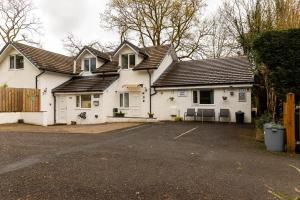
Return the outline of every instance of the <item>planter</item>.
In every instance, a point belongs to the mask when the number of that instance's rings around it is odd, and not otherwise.
[[[125,113],[115,113],[115,117],[119,117],[120,118],[125,117]]]
[[[154,116],[154,114],[148,114],[149,118],[153,118]]]

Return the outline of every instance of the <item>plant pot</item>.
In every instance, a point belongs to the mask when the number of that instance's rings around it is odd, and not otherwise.
[[[116,113],[115,115],[116,117],[120,117],[120,118],[125,116],[125,114],[123,113]]]
[[[154,114],[149,114],[149,118],[153,118],[154,116]]]

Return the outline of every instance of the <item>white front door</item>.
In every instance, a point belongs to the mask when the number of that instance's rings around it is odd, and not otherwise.
[[[141,97],[141,93],[139,92],[131,92],[130,91],[129,96],[130,101],[129,99],[130,106],[129,104],[130,109],[130,113],[132,117],[140,117],[141,115],[141,101],[142,101]]]
[[[58,116],[57,123],[63,123],[63,124],[67,123],[67,98],[63,96],[61,96],[57,98],[58,102],[57,101],[58,105],[58,109],[57,111]]]

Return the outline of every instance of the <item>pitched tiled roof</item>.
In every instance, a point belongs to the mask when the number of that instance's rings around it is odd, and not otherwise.
[[[110,60],[110,57],[108,53],[102,52],[98,50],[88,46],[85,46],[80,52],[78,55],[79,55],[86,49],[88,50],[93,54],[99,58],[101,58],[105,60]]]
[[[145,49],[141,48],[138,47],[128,41],[124,40],[126,41],[123,41],[115,51],[113,55],[115,55],[125,43],[126,44],[128,45],[138,53],[141,54],[146,57],[148,56],[147,51],[146,53]]]
[[[56,88],[51,91],[57,93],[62,92],[101,92],[111,85],[114,81],[118,79],[118,75],[112,75],[110,76],[82,76],[74,77],[70,80],[64,83]]]
[[[142,48],[140,50],[144,51],[148,56],[144,58],[145,59],[132,70],[157,69],[159,64],[161,63],[163,59],[166,55],[171,47],[171,45],[163,45],[161,46],[157,46]],[[96,69],[95,73],[113,72],[117,72],[119,69],[118,64],[118,60],[114,60],[109,62],[108,62],[102,66],[97,69]]]
[[[159,78],[153,85],[155,87],[165,87],[188,86],[206,85],[227,84],[239,84],[252,83],[254,82],[251,64],[246,57],[234,57],[230,58],[208,59],[203,60],[175,62],[171,65]]]
[[[161,63],[163,59],[166,55],[171,47],[171,45],[163,45],[159,46],[156,46],[143,48],[143,49],[149,56],[146,58],[138,65],[134,68],[134,70],[138,70],[153,69],[157,69],[159,64]]]
[[[119,70],[118,61],[111,61],[104,64],[104,65],[98,68],[93,72],[95,73],[104,73],[113,72],[117,72]]]
[[[73,74],[73,57],[70,57],[56,53],[48,51],[38,48],[19,43],[12,43],[10,44],[14,47],[19,51],[33,64],[40,69],[42,69],[48,71],[62,73],[69,74]]]

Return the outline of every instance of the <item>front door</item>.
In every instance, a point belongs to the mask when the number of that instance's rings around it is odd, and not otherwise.
[[[142,101],[141,97],[141,93],[139,92],[130,92],[130,112],[132,117],[141,117],[141,101]]]
[[[63,96],[59,96],[61,97],[58,97],[58,116],[57,123],[59,123],[66,124],[67,122],[67,101],[66,103],[67,98]]]

